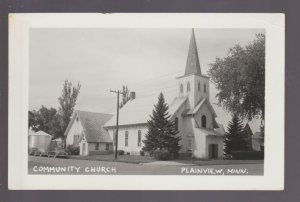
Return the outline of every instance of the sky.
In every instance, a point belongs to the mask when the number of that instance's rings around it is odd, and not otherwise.
[[[32,28],[30,32],[29,53],[29,110],[37,110],[42,106],[58,108],[58,98],[61,94],[63,84],[66,79],[75,84],[80,81],[81,89],[75,109],[104,113],[116,113],[116,95],[109,90],[121,90],[123,85],[127,85],[130,91],[136,91],[136,97],[158,96],[159,92],[163,92],[169,104],[176,95],[177,89],[176,77],[184,74],[190,38],[192,29],[166,29],[104,28]],[[195,29],[195,34],[202,74],[206,74],[209,68],[209,64],[214,62],[217,57],[225,57],[231,47],[237,44],[244,46],[251,42],[255,38],[255,34],[265,32],[261,29]],[[226,126],[230,118],[229,114],[216,105],[217,101],[215,97],[217,90],[210,81],[210,100],[218,116],[217,121]]]

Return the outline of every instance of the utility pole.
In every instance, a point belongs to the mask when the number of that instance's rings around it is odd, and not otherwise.
[[[116,128],[115,143],[115,159],[117,159],[118,153],[117,155],[118,149],[118,126],[119,122],[118,124],[119,120],[119,94],[124,94],[118,90],[118,91],[109,90],[111,91],[109,92],[116,93],[117,93],[117,111],[116,124]]]

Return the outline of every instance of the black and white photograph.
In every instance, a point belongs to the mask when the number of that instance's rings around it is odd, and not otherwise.
[[[92,27],[60,26],[31,26],[26,34],[27,39],[26,60],[28,67],[22,71],[26,76],[27,85],[23,92],[26,99],[26,111],[22,108],[22,115],[26,123],[26,128],[23,132],[22,151],[27,163],[24,175],[31,177],[63,176],[104,177],[106,181],[111,177],[168,176],[183,176],[188,181],[191,177],[212,176],[221,178],[248,176],[259,181],[263,177],[271,177],[266,170],[265,162],[272,160],[265,154],[273,148],[275,144],[267,142],[276,137],[267,130],[272,116],[266,109],[274,97],[267,98],[266,84],[275,82],[266,79],[266,73],[271,74],[272,67],[266,70],[267,50],[266,40],[274,40],[264,26],[219,26],[205,27],[191,22],[184,26],[115,26]],[[190,16],[181,22],[191,19]],[[281,160],[281,153],[277,158]]]
[[[263,124],[264,120],[265,38],[264,30],[258,29],[90,29],[55,29],[33,28],[30,32],[29,102],[28,123],[29,174],[57,174],[61,173],[98,174],[214,174],[246,174],[263,175],[264,133]]]

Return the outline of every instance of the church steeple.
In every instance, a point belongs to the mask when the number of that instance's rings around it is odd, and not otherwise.
[[[193,74],[201,75],[201,71],[200,64],[199,60],[197,47],[195,38],[194,29],[192,29],[191,39],[190,40],[189,49],[186,66],[185,71],[185,76]]]
[[[184,75],[177,78],[179,84],[178,87],[178,97],[187,96],[189,101],[190,108],[193,109],[201,100],[205,98],[209,101],[209,77],[202,75],[200,65],[198,54],[195,37],[194,30],[193,28],[192,32],[189,47],[186,66]]]

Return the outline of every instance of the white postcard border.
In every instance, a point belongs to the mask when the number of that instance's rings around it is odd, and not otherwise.
[[[61,190],[132,190],[283,190],[284,186],[284,67],[284,14],[86,14],[80,13],[74,14],[47,14],[9,14],[9,120],[8,183],[9,189],[36,190]],[[57,28],[89,28],[93,27],[104,28],[120,27],[150,28],[264,28],[266,32],[266,74],[265,137],[265,159],[263,176],[222,176],[172,175],[168,176],[154,175],[28,175],[27,134],[28,104],[29,40],[29,29],[34,27]]]

